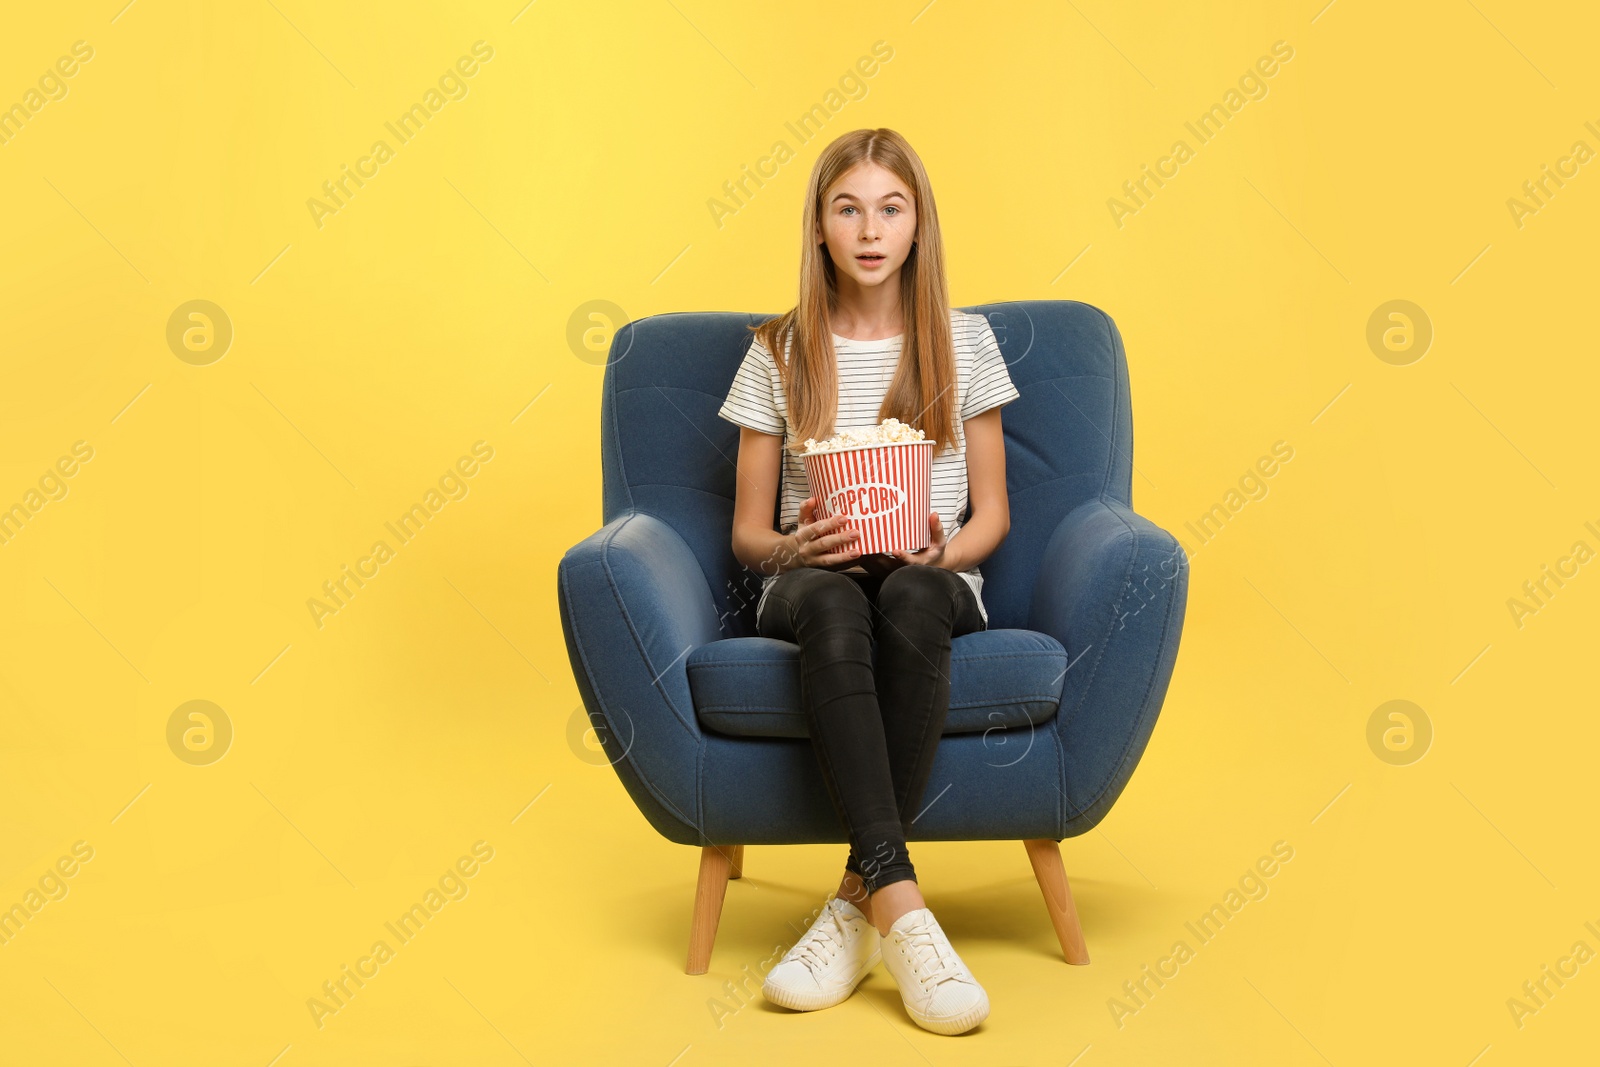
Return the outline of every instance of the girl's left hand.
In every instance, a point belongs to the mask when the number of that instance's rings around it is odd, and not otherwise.
[[[859,563],[868,573],[881,578],[905,565],[937,565],[943,556],[947,540],[944,534],[941,521],[936,513],[930,513],[930,541],[927,547],[917,552],[871,553],[860,557]]]
[[[910,565],[938,565],[943,556],[947,542],[940,519],[936,511],[929,515],[930,542],[924,549],[914,552],[900,551],[892,553],[893,558]]]

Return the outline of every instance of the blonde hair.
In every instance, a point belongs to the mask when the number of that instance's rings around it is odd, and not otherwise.
[[[815,239],[821,231],[822,200],[828,189],[852,168],[864,162],[876,163],[896,175],[914,195],[916,227],[910,252],[900,272],[900,298],[905,330],[898,366],[880,408],[878,419],[896,418],[923,431],[938,453],[955,442],[955,361],[941,233],[933,193],[922,162],[906,140],[893,129],[857,129],[838,138],[823,150],[811,171],[803,213],[798,305],[782,315],[751,328],[776,363],[786,393],[794,451],[807,437],[821,439],[833,434],[838,404],[837,360],[832,341],[832,312],[837,305],[837,270],[825,246]]]

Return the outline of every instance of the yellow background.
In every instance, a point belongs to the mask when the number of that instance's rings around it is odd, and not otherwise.
[[[1590,962],[1519,1029],[1506,1002],[1600,926],[1600,868],[1593,846],[1596,721],[1592,670],[1600,565],[1589,563],[1519,629],[1506,602],[1600,526],[1594,435],[1594,250],[1600,183],[1593,161],[1519,228],[1506,202],[1600,125],[1592,11],[1487,0],[1411,4],[985,5],[944,0],[857,7],[710,3],[369,5],[107,1],[9,9],[0,43],[0,106],[16,101],[79,39],[95,53],[0,151],[4,255],[0,257],[0,507],[19,502],[78,440],[95,454],[1,551],[0,907],[19,902],[79,840],[94,854],[0,951],[6,1063],[258,1064],[783,1063],[845,1053],[883,1063],[1549,1064],[1592,1056],[1600,964]],[[961,1040],[912,1026],[885,971],[839,1008],[800,1017],[756,1001],[716,1023],[709,1001],[793,939],[837,881],[845,847],[753,848],[729,893],[709,974],[683,974],[697,852],[659,840],[589,745],[568,741],[577,702],[553,599],[559,554],[600,525],[597,354],[568,340],[594,300],[636,317],[681,310],[781,311],[794,301],[800,199],[812,160],[832,137],[866,125],[899,129],[921,153],[940,201],[954,303],[1075,298],[1107,310],[1127,341],[1136,420],[1135,505],[1193,551],[1188,620],[1170,694],[1146,758],[1100,829],[1063,844],[1094,963],[1065,966],[1019,842],[927,844],[915,850],[924,892],[994,1003],[989,1022]],[[452,900],[320,1029],[306,1005],[479,840],[494,851]],[[320,229],[306,205],[480,39],[494,57]],[[1108,1004],[1280,840],[1295,857],[1138,1012],[1117,1022]],[[306,606],[480,440],[494,457],[320,629]],[[224,759],[195,767],[167,747],[168,719],[190,699],[218,704],[235,730]],[[235,334],[223,359],[195,367],[167,346],[168,317],[196,298],[224,308]],[[1368,317],[1396,298],[1424,308],[1435,336],[1423,359],[1396,367],[1367,346]],[[1387,764],[1367,745],[1368,717],[1395,698],[1423,708],[1434,738],[1420,762]],[[1295,52],[1208,145],[1185,130],[1281,39]],[[1280,440],[1295,454],[1208,544],[1185,532]],[[882,39],[894,53],[808,144],[786,130]],[[797,156],[719,228],[706,204],[781,138]],[[1119,228],[1106,203],[1182,138],[1195,158]]]

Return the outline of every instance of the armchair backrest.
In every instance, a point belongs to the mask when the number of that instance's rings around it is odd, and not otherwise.
[[[752,338],[748,328],[774,316],[741,313],[690,312],[655,315],[627,324],[614,336],[605,371],[601,418],[604,521],[608,523],[629,509],[648,513],[674,527],[702,566],[725,637],[752,636],[761,577],[740,565],[731,552],[731,533],[739,428],[716,416]],[[1102,497],[1131,506],[1132,426],[1125,353],[1117,326],[1100,309],[1077,301],[1033,300],[961,308],[988,317],[1021,397],[1003,409],[1011,530],[999,549],[981,565],[990,628],[1025,628],[1041,553],[1062,518],[1080,503]]]

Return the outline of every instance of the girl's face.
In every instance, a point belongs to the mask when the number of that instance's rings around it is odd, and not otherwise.
[[[901,267],[909,256],[916,230],[916,212],[913,194],[894,173],[875,163],[864,162],[847,171],[825,192],[820,212],[821,232],[817,239],[825,245],[843,286],[852,281],[865,289],[898,279]]]

